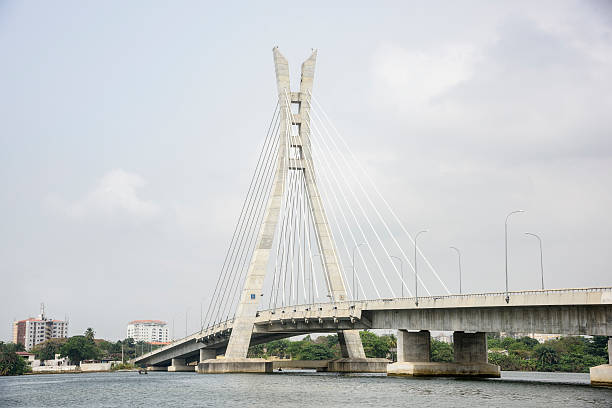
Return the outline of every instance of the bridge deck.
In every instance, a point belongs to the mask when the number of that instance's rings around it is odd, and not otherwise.
[[[458,295],[419,297],[417,306],[414,298],[383,299],[300,305],[261,311],[257,313],[251,344],[257,344],[306,333],[325,332],[353,329],[390,329],[468,331],[579,334],[604,335],[612,336],[612,287],[595,288],[544,290],[510,292],[507,304],[505,292]],[[199,359],[199,348],[213,348],[221,355],[227,345],[233,322],[229,320],[186,337],[133,360],[135,364],[169,365],[172,358]]]

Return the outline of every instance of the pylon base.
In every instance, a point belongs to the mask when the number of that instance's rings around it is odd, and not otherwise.
[[[236,373],[273,373],[273,362],[257,358],[241,358],[239,359],[212,359],[203,361],[198,364],[196,371],[202,374],[213,374]]]
[[[329,361],[327,371],[331,372],[350,373],[386,373],[388,364],[390,363],[390,360],[383,358],[342,358],[340,359]]]
[[[500,378],[500,367],[496,365],[487,363],[468,363],[446,362],[398,362],[389,365],[387,368],[387,374],[390,376],[404,376],[455,377]]]

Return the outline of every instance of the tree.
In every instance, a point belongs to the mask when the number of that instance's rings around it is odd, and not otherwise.
[[[454,353],[453,346],[447,343],[443,342],[437,340],[432,338],[431,340],[430,351],[431,361],[436,362],[452,362],[454,359]]]
[[[506,355],[501,353],[495,352],[491,352],[488,356],[489,363],[494,364],[500,366],[501,370],[508,371],[517,371],[522,370],[527,371],[531,371],[534,369],[529,366],[526,361],[522,360],[517,356],[512,354]]]
[[[607,350],[608,342],[608,336],[595,336],[589,341],[588,341],[585,347],[585,351],[592,356],[596,356],[604,358],[608,358],[608,348]],[[612,364],[612,362],[609,363]]]
[[[0,341],[0,376],[21,375],[29,371],[30,369],[28,365],[23,358],[15,353],[20,349],[19,345],[11,343],[6,344]]]
[[[289,355],[289,346],[292,342],[283,338],[282,340],[278,340],[267,343],[265,346],[267,350],[267,356],[275,356],[281,358],[287,358]]]
[[[264,347],[263,343],[258,345],[250,346],[248,350],[247,358],[262,358],[266,356],[264,352]]]
[[[385,358],[389,356],[391,348],[395,342],[395,338],[390,336],[378,336],[374,333],[367,331],[361,331],[360,334],[361,339],[365,353],[367,358]]]
[[[35,354],[36,358],[40,360],[52,360],[55,358],[55,354],[59,354],[61,347],[66,341],[66,339],[50,339],[33,347],[31,351]]]
[[[67,342],[61,346],[60,351],[62,356],[67,357],[73,362],[78,365],[82,360],[95,359],[99,356],[99,351],[93,342],[92,342],[84,336],[74,336],[69,338]]]
[[[543,371],[555,371],[554,366],[556,364],[560,361],[557,353],[554,348],[547,344],[540,344],[534,348],[534,355],[536,359],[537,363],[538,370]]]
[[[303,341],[292,342],[289,348],[291,353],[292,359],[301,360],[321,360],[332,359],[336,357],[334,351],[326,346],[321,344],[317,344],[310,341],[302,340]]]
[[[84,333],[85,338],[93,343],[94,341],[95,333],[93,329],[88,327]]]

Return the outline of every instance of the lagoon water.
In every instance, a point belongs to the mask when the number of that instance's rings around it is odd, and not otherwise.
[[[192,373],[151,372],[145,376],[134,372],[110,373],[36,375],[13,377],[0,377],[0,407],[200,407],[349,407],[511,407],[612,407],[612,389],[589,387],[589,374],[502,372],[502,379],[476,380],[465,380],[446,378],[429,378],[387,377],[383,375],[340,375],[332,373],[285,372],[266,375],[256,374],[204,375]]]

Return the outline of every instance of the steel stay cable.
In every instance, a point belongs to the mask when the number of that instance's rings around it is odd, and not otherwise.
[[[247,195],[244,200],[240,215],[235,227],[229,247],[218,278],[216,283],[215,288],[211,297],[204,321],[208,322],[209,316],[217,291],[218,286],[222,279],[224,269],[226,265],[235,237],[237,231],[247,202],[247,199],[251,191],[252,184],[255,179],[256,172],[253,174]],[[266,138],[259,157],[257,162],[256,169],[259,165],[259,163],[264,152],[270,133],[270,131],[277,118],[277,113],[280,113],[278,101],[274,110],[273,116],[269,125]],[[201,332],[203,329],[203,323],[201,329]]]
[[[378,262],[371,248],[371,246],[354,213],[352,210],[351,206],[347,206],[351,215],[361,234],[362,240],[366,242],[379,268],[379,272],[382,272],[382,268]],[[335,177],[337,188],[330,187],[331,195],[334,199],[338,208],[342,208],[336,192],[337,190],[343,195],[345,204],[349,202],[344,195],[343,190],[340,188],[339,183]],[[363,263],[366,267],[366,271],[378,297],[380,298],[381,296],[376,284],[370,272],[364,257],[359,248],[356,249]],[[325,156],[321,153],[320,157],[322,158],[321,164],[330,169],[330,166]],[[321,172],[327,181],[329,186],[333,186],[333,184],[325,172]],[[350,234],[356,246],[357,242],[351,228],[348,228]],[[344,211],[340,211],[347,225],[350,225],[346,219]],[[313,123],[314,130],[318,132],[315,124]],[[334,177],[334,173],[330,170],[330,171]],[[317,146],[316,144],[312,146]]]
[[[375,282],[362,252],[357,244],[358,242],[352,230],[344,212],[340,210],[340,213],[344,221],[348,231],[351,236],[353,243],[357,248],[357,252],[365,268],[371,283],[379,298],[381,297],[380,293]],[[331,193],[330,195],[335,203],[337,208],[342,208],[335,190],[340,190],[334,186],[330,179],[325,172],[320,172],[329,186],[328,189]],[[362,240],[367,242],[367,239],[363,231],[360,229]],[[352,211],[351,214],[356,224],[358,225],[358,220]],[[350,258],[350,251],[345,241],[345,249]],[[362,285],[362,292],[366,298],[365,290]],[[338,221],[337,224],[341,225]],[[345,198],[345,204],[347,201]]]
[[[275,277],[278,273],[276,295],[274,299],[274,304],[276,309],[280,288],[283,292],[282,302],[284,305],[285,290],[285,286],[280,284],[282,279],[281,276],[285,274],[280,263],[280,270],[278,267],[280,258],[284,257],[285,249],[284,245],[286,234],[287,198],[287,181],[286,176],[283,179],[283,194],[281,204],[282,223],[279,227],[279,238],[277,242],[277,255],[275,259]],[[289,153],[287,136],[290,132],[290,128],[288,120],[289,118],[287,114],[287,105],[281,107],[285,122],[285,135],[284,139],[285,145],[285,153],[283,157],[284,161],[281,171],[288,175],[288,155]],[[279,97],[279,106],[285,105],[280,103],[280,94]]]
[[[370,176],[363,166],[357,159],[355,155],[346,141],[339,132],[319,102],[314,98],[310,92],[309,93],[314,101],[319,107],[322,113],[326,118],[330,125],[354,160],[362,172],[368,180],[379,197],[383,202],[395,220],[412,243],[414,246],[414,240],[411,234],[407,230],[390,205],[379,190]],[[427,258],[417,246],[417,251],[425,261],[428,266],[448,294],[450,294],[450,292],[445,284],[438,275],[435,269]],[[414,273],[414,268],[409,258],[405,258],[410,266]]]
[[[323,258],[323,248],[321,240],[319,234],[315,233],[317,240],[321,263],[323,267],[325,280],[330,298],[335,301],[333,298],[333,293],[327,265]],[[310,163],[306,159],[307,166],[311,164],[311,168],[309,171],[313,180],[316,180],[316,174],[314,171],[314,163]],[[310,200],[312,215],[314,221],[314,210],[312,198],[310,194],[307,189],[307,193]],[[310,151],[310,156],[312,160],[312,152],[310,149],[310,144],[305,145],[308,146]],[[288,104],[288,96],[285,91],[285,100]],[[331,231],[326,227],[327,232],[331,238]],[[294,117],[292,115],[292,122],[294,121]],[[321,202],[319,206],[323,207]],[[291,114],[291,112],[288,113]],[[340,267],[340,265],[337,266]]]
[[[246,218],[248,220],[241,232],[240,239],[237,247],[238,249],[238,253],[234,252],[232,255],[232,260],[230,270],[231,271],[227,279],[225,280],[222,293],[218,299],[218,305],[217,312],[215,316],[215,323],[225,312],[223,311],[227,308],[226,297],[228,288],[231,288],[236,276],[236,261],[241,258],[245,250],[243,243],[245,238],[251,230],[253,214],[253,210],[258,208],[261,193],[262,179],[265,180],[270,161],[270,157],[274,158],[274,147],[276,143],[269,145],[273,148],[267,152],[265,164],[260,170],[257,181],[255,193],[251,197],[248,208],[248,212]]]
[[[345,183],[348,187],[362,213],[366,219],[371,229],[379,242],[381,247],[385,253],[395,272],[398,277],[411,296],[412,296],[412,292],[398,270],[396,264],[392,261],[391,256],[382,241],[378,233],[374,227],[367,213],[361,204],[354,191],[351,187],[343,173],[342,175],[344,179]],[[392,234],[386,223],[372,202],[367,193],[354,173],[355,172],[349,172],[357,183],[364,195],[382,223],[398,248],[406,260],[408,260],[408,258],[401,247]],[[333,143],[338,152],[338,155],[343,159],[345,168],[351,168],[344,155],[341,154],[338,146],[328,130],[324,128],[331,143]],[[430,293],[422,280],[418,277],[421,284],[429,295]],[[338,169],[341,165],[336,161],[335,162]],[[317,112],[314,113],[318,116]],[[319,117],[321,121],[323,120]]]
[[[270,194],[274,176],[274,163],[276,162],[278,153],[276,149],[278,138],[275,138],[275,142],[273,146],[271,158],[267,162],[266,167],[264,171],[263,182],[259,184],[257,194],[258,199],[256,200],[254,216],[254,222],[249,224],[246,236],[248,241],[237,259],[239,259],[237,269],[239,273],[232,278],[231,287],[228,297],[230,307],[227,311],[227,304],[223,309],[222,315],[227,313],[227,319],[234,307],[234,303],[238,303],[240,298],[236,296],[238,290],[247,266],[246,261],[252,258],[254,251],[256,232],[262,226],[265,204]]]
[[[400,273],[396,265],[392,261],[389,253],[386,247],[383,243],[378,233],[374,227],[367,213],[361,204],[361,200],[359,200],[355,192],[352,188],[345,175],[346,172],[341,172],[341,175],[344,181],[344,185],[346,186],[353,197],[358,206],[379,243],[381,247],[390,261],[397,275],[404,286],[410,294],[410,291],[406,283]],[[337,168],[340,169],[341,167],[338,161],[335,159],[337,155],[343,156],[339,152],[336,155],[330,154],[332,157]],[[331,148],[324,139],[322,136],[321,140],[326,144],[327,149],[331,152]],[[332,139],[331,135],[326,131],[327,135],[330,140]],[[345,168],[351,169],[348,165],[345,160]],[[394,298],[395,296],[394,291],[390,288]],[[386,274],[385,275],[385,279],[387,279]],[[317,115],[316,111],[314,115]],[[350,170],[349,173],[352,174]]]
[[[358,227],[362,234],[362,236],[367,244],[369,251],[378,267],[380,273],[387,285],[394,298],[395,296],[393,289],[391,285],[373,248],[356,217],[354,213],[351,205],[348,205],[349,201],[342,188],[341,189],[341,184],[336,177],[330,163],[327,163],[327,158],[325,158],[326,162],[328,165],[340,193],[344,199],[350,212],[353,216]],[[325,144],[325,148],[330,151],[322,135],[320,139]],[[343,173],[340,168],[341,175],[345,181],[345,185],[348,184]],[[358,206],[363,210],[354,194],[353,197],[357,203]],[[347,186],[349,192],[353,193],[350,186]],[[322,145],[316,145],[319,149],[323,149]],[[360,248],[356,249],[360,254]],[[373,229],[371,222],[369,226]],[[380,298],[380,293],[377,292],[379,296]],[[322,157],[326,157],[323,154]],[[332,157],[334,156],[330,153]]]
[[[259,201],[259,196],[261,189],[260,179],[265,176],[265,170],[268,166],[268,160],[274,149],[269,149],[266,153],[266,161],[265,167],[262,166],[257,169],[256,191],[249,199],[247,214],[243,220],[249,219],[248,221],[241,230],[240,239],[238,245],[238,254],[234,257],[235,251],[232,253],[230,271],[231,271],[229,277],[224,280],[224,283],[221,297],[217,296],[217,302],[218,306],[214,321],[216,323],[222,314],[221,311],[221,307],[225,308],[225,304],[228,285],[235,280],[236,269],[235,269],[237,257],[241,256],[243,250],[244,234],[250,226],[250,221],[252,217],[253,209],[253,197],[255,197],[255,202]],[[269,146],[273,147],[276,144],[274,143]]]
[[[255,250],[257,233],[261,227],[265,213],[265,204],[268,200],[273,186],[274,171],[273,170],[274,166],[270,166],[259,201],[258,201],[256,210],[255,221],[252,225],[248,233],[248,242],[242,255],[238,269],[239,273],[238,278],[232,286],[232,290],[227,299],[231,301],[230,308],[227,312],[227,319],[234,308],[234,303],[239,303],[240,298],[237,293],[243,282],[243,276],[250,266],[246,262],[252,259]],[[275,152],[270,163],[274,163],[276,161],[277,155]],[[225,315],[225,308],[223,313]]]

